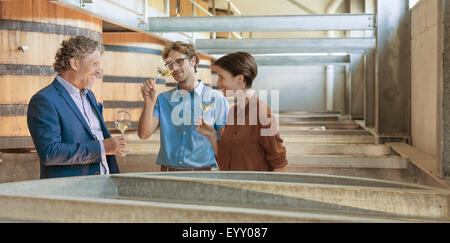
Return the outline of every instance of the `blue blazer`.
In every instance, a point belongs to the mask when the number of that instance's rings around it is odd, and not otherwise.
[[[49,178],[100,174],[101,150],[99,142],[95,137],[75,103],[65,88],[55,79],[50,85],[41,90],[32,97],[28,106],[27,119],[28,127],[40,159],[40,164],[41,178]],[[89,90],[86,95],[92,107],[99,117],[104,139],[111,137],[111,136],[105,125],[102,114],[93,93]],[[110,173],[119,173],[119,169],[114,155],[106,155]]]

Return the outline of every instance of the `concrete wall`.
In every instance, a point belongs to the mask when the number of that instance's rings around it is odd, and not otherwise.
[[[301,110],[321,112],[326,110],[326,79],[324,66],[258,66],[258,75],[254,81],[253,88],[257,90],[268,90],[268,96],[270,96],[270,90],[279,90],[279,110],[284,111]],[[334,110],[339,111],[344,110],[345,80],[345,66],[334,66]],[[270,106],[270,97],[268,97],[268,103]]]
[[[436,159],[438,158],[438,137],[437,118],[439,107],[438,95],[439,91],[439,85],[441,78],[441,67],[440,40],[441,25],[438,21],[438,17],[440,13],[438,6],[439,0],[422,0],[415,5],[411,11],[411,44],[412,48],[411,53],[411,131],[412,145]]]

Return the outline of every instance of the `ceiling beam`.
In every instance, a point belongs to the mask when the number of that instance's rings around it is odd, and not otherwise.
[[[174,41],[178,40],[186,42],[191,42],[191,33],[174,33],[151,33],[143,30],[146,24],[143,21],[143,13],[142,8],[134,10],[132,6],[141,6],[143,2],[137,0],[123,1],[123,5],[107,0],[99,0],[91,1],[91,3],[85,2],[85,5],[80,4],[80,0],[47,0],[50,2],[64,7],[69,8],[100,19],[102,20],[127,29],[141,33],[146,34],[164,41],[171,40],[169,41]],[[147,11],[152,11],[148,14],[154,14],[155,12],[151,7],[147,6]]]
[[[348,65],[350,62],[350,55],[336,56],[329,55],[321,56],[311,56],[307,55],[305,56],[254,56],[256,63],[260,66],[287,66],[310,65]]]
[[[375,30],[374,14],[334,14],[332,15],[296,15],[274,16],[225,16],[203,17],[153,17],[149,18],[147,31],[152,32],[221,32],[244,31],[301,31],[305,30],[310,31],[337,30]]]
[[[196,48],[200,51],[210,54],[224,54],[233,52],[244,51],[254,54],[287,53],[333,53],[337,52],[350,53],[361,53],[366,51],[366,50],[375,48],[376,44],[376,38],[307,38],[303,39],[287,38],[285,39],[239,39],[198,39],[195,44]]]

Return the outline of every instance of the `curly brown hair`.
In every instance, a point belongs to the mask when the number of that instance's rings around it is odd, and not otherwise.
[[[100,51],[103,55],[104,49],[102,44],[92,39],[82,36],[74,36],[69,39],[62,42],[60,47],[57,52],[55,58],[55,62],[53,65],[54,71],[60,74],[70,69],[70,59],[74,57],[81,60],[88,56],[96,51]]]
[[[175,51],[185,54],[189,59],[192,59],[192,57],[196,57],[196,62],[194,68],[196,74],[197,70],[200,59],[199,58],[198,53],[195,48],[192,44],[184,43],[180,41],[176,41],[174,42],[169,42],[166,46],[164,50],[162,55],[163,59],[166,59],[170,51],[174,50]]]

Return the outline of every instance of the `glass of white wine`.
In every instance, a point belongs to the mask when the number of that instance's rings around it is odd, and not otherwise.
[[[214,107],[214,103],[205,102],[204,101],[201,105],[203,111],[207,111],[213,108]]]
[[[210,95],[204,95],[204,93],[203,93],[201,106],[202,110],[202,116],[203,114],[203,113],[213,108],[214,106],[215,101],[215,97],[213,97]]]
[[[170,76],[173,72],[169,67],[168,68],[166,64],[162,59],[160,63],[160,64],[157,68],[157,75],[156,73],[157,78],[164,78]]]
[[[118,111],[117,111],[115,119],[115,127],[120,131],[122,136],[125,136],[125,131],[129,128],[131,124],[130,115],[128,111],[124,110],[120,110]],[[119,152],[123,154],[127,154],[129,152],[128,149],[121,149]]]

